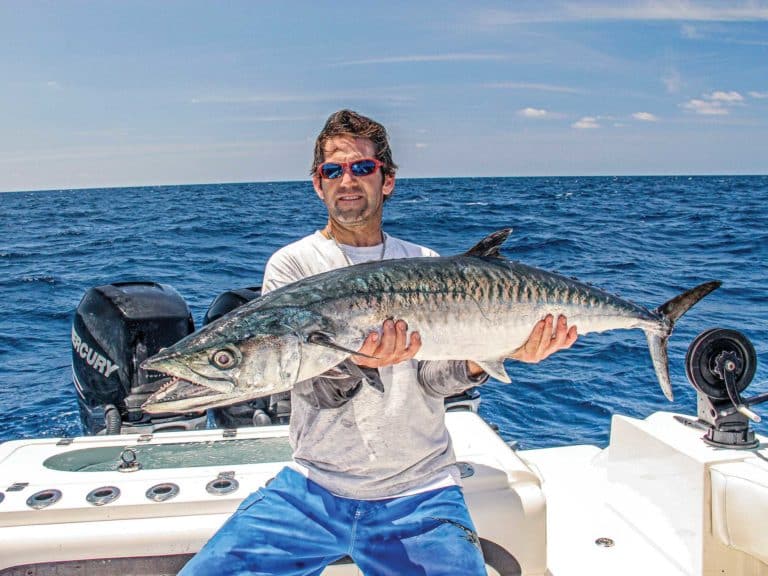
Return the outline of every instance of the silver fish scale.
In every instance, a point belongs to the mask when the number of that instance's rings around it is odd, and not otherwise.
[[[248,303],[144,362],[143,367],[181,378],[155,393],[144,405],[147,411],[184,411],[222,405],[291,388],[296,382],[320,375],[346,359],[351,351],[358,350],[368,332],[379,329],[386,318],[402,319],[421,334],[422,346],[416,359],[474,359],[495,377],[508,381],[501,361],[525,342],[536,322],[548,315],[565,315],[581,334],[617,329],[640,328],[645,332],[654,368],[665,396],[673,398],[668,371],[667,340],[677,319],[699,300],[720,286],[720,281],[709,281],[684,292],[652,311],[582,282],[495,256],[508,231],[499,231],[487,237],[464,255],[442,258],[418,258],[365,263],[305,278]],[[232,368],[222,367],[212,358],[235,358]]]
[[[563,314],[584,333],[614,328],[656,327],[661,321],[646,309],[578,281],[501,259],[458,256],[450,258],[416,258],[385,263],[372,262],[315,276],[285,290],[281,296],[268,303],[268,307],[300,302],[323,316],[336,320],[334,328],[336,343],[357,349],[365,333],[379,328],[385,317],[400,318],[408,321],[410,329],[420,331],[423,343],[419,357],[436,359],[467,358],[467,354],[481,354],[485,357],[497,357],[509,354],[524,342],[535,322],[549,314]],[[477,334],[483,334],[482,343],[478,342]]]

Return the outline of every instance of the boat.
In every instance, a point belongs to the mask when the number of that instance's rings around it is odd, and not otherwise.
[[[749,424],[759,418],[753,407],[768,399],[768,393],[745,399],[743,395],[754,374],[757,358],[749,340],[737,331],[717,327],[701,333],[687,350],[686,372],[698,395],[696,415],[656,412],[642,420],[618,414],[612,417],[609,446],[576,445],[523,451],[504,441],[477,413],[477,396],[472,394],[446,402],[446,422],[453,441],[467,501],[477,529],[489,574],[502,576],[661,575],[722,575],[768,576],[768,438],[754,433]],[[100,422],[101,430],[83,437],[16,440],[0,444],[0,576],[85,575],[174,575],[251,492],[265,485],[291,458],[287,424],[201,429],[200,415],[187,415],[177,421],[149,420],[130,411],[157,381],[133,375],[134,389],[117,402],[123,422],[111,422],[116,405],[99,406],[92,399],[80,406],[84,424]],[[73,372],[77,390],[87,392],[96,381],[85,382],[83,366],[104,376],[120,356],[97,345],[93,320],[73,323]],[[82,316],[109,301],[126,303],[126,296],[171,302],[177,298],[170,289],[154,284],[109,286],[86,295],[77,312]],[[349,558],[343,558],[323,571],[328,576],[362,574]],[[185,307],[164,306],[184,325]],[[129,356],[151,353],[139,345]]]

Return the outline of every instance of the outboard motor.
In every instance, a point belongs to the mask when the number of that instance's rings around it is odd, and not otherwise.
[[[84,434],[149,433],[159,431],[205,429],[208,421],[204,412],[152,418],[141,409],[142,403],[168,379],[165,375],[141,369],[140,364],[146,358],[171,345],[194,331],[193,319],[184,299],[170,286],[149,282],[120,282],[92,288],[87,291],[77,309],[71,330],[73,378]]]
[[[215,426],[223,428],[233,428],[249,426],[259,426],[288,423],[291,408],[290,403],[290,392],[284,392],[220,408],[215,408],[210,410]],[[261,287],[249,287],[239,289],[229,290],[219,295],[212,303],[206,313],[203,321],[204,325],[214,321],[231,311],[261,295]]]

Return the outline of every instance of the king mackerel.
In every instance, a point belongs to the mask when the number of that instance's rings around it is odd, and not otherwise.
[[[422,346],[415,358],[423,360],[471,359],[498,380],[510,382],[502,361],[525,342],[533,325],[548,315],[565,315],[581,334],[618,329],[640,329],[645,332],[658,381],[667,399],[673,399],[668,370],[667,341],[676,321],[693,305],[722,284],[718,281],[709,281],[683,293],[652,311],[597,288],[561,275],[508,260],[499,253],[511,230],[507,228],[489,235],[466,253],[450,257],[399,259],[365,263],[309,277],[283,287],[245,305],[144,362],[142,367],[175,377],[148,399],[143,408],[149,413],[182,412],[222,406],[290,389],[298,382],[329,371],[356,353],[365,336],[388,318],[402,318],[421,334]]]

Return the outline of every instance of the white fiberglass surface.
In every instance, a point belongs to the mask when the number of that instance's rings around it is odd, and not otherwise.
[[[45,467],[53,470],[87,472],[116,471],[124,461],[123,452],[130,449],[135,455],[135,460],[141,464],[142,469],[160,469],[227,465],[228,466],[272,462],[282,462],[291,460],[292,451],[287,437],[269,438],[237,439],[202,442],[186,442],[170,444],[154,444],[123,446],[95,447],[68,451],[48,458],[44,463]]]

